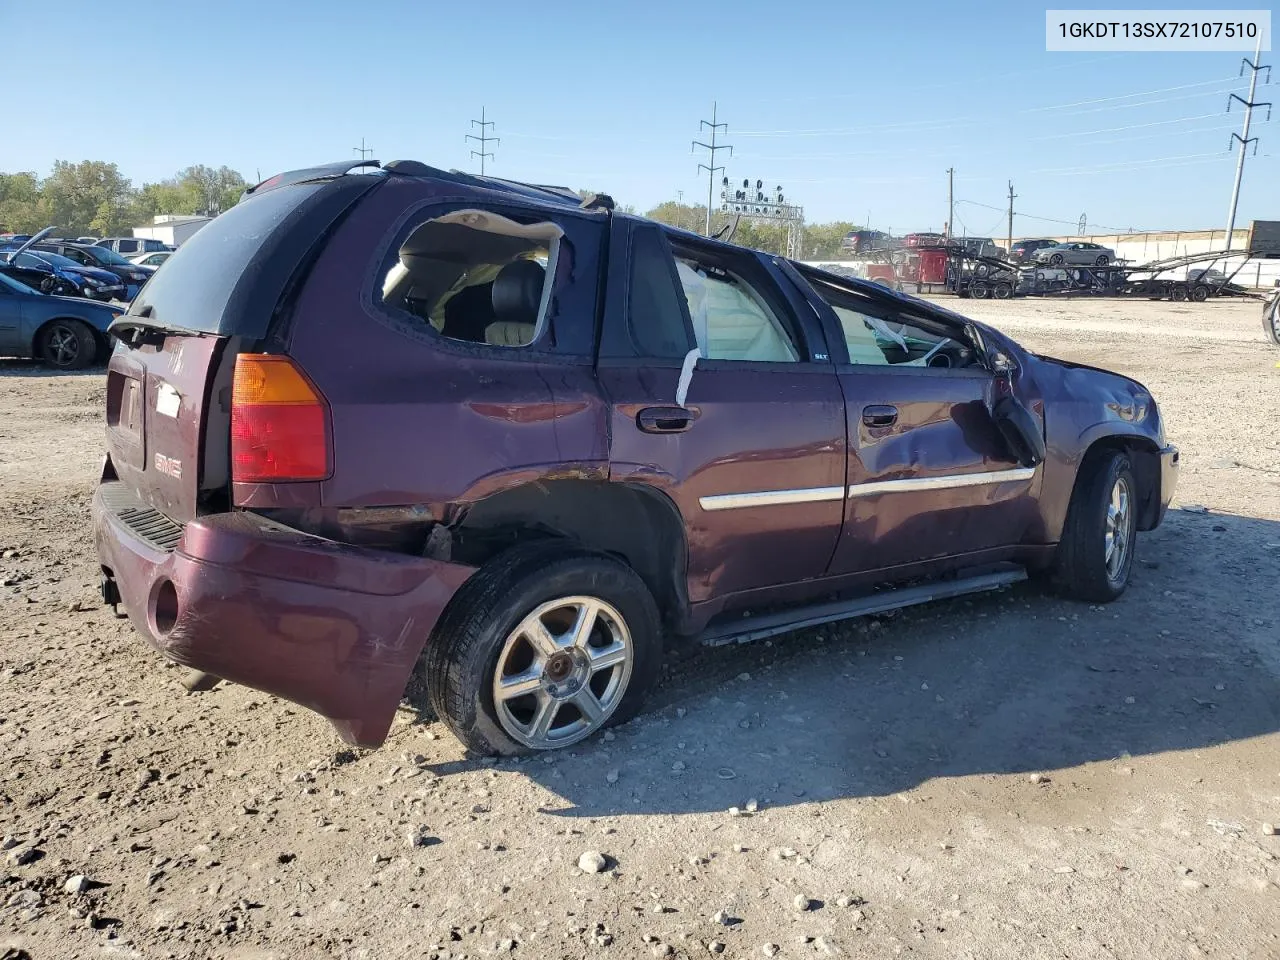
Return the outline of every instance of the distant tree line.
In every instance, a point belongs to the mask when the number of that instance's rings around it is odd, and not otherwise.
[[[165,180],[136,187],[119,172],[116,164],[99,161],[55,162],[52,172],[42,179],[33,172],[0,173],[0,232],[31,233],[53,224],[61,234],[107,236],[128,233],[130,228],[151,223],[154,215],[216,215],[236,204],[248,184],[239,173],[227,167],[190,166]],[[836,258],[843,236],[859,227],[849,221],[809,224],[804,227],[803,259]],[[742,218],[732,239],[737,244],[780,255],[786,252],[786,225],[752,222]],[[698,233],[704,229],[706,207],[667,201],[647,211],[646,217]],[[732,215],[712,212],[712,233],[732,223]],[[622,212],[635,213],[635,207],[620,206]],[[584,199],[594,191],[578,190]]]
[[[851,231],[859,229],[853,222],[835,221],[826,223],[805,225],[802,246],[802,260],[835,258],[839,253],[841,240]],[[785,224],[764,222],[753,223],[743,216],[733,234],[733,243],[770,253],[786,254],[787,228]],[[706,205],[690,205],[668,201],[648,210],[646,216],[657,221],[699,233],[705,229]],[[734,215],[712,211],[712,234],[733,223]]]
[[[247,183],[239,173],[227,167],[190,166],[165,180],[136,187],[118,171],[117,164],[98,161],[69,162],[56,160],[51,174],[41,179],[35,172],[0,173],[0,232],[32,233],[52,224],[61,234],[107,236],[128,233],[131,227],[149,224],[156,214],[216,215],[237,203]]]

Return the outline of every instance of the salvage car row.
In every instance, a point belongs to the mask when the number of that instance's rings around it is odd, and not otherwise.
[[[47,237],[48,230],[31,237],[0,239],[0,356],[34,357],[57,369],[80,369],[105,360],[110,348],[109,324],[123,311],[110,305],[131,300],[149,279],[170,251],[153,249],[139,257],[147,263],[132,263],[104,241],[93,243]],[[145,241],[162,247],[157,241]]]

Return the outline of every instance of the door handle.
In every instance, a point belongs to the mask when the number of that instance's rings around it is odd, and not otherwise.
[[[892,425],[897,421],[898,411],[896,407],[889,405],[872,405],[864,408],[862,418],[863,424],[869,427],[886,427]]]
[[[664,406],[644,408],[637,415],[637,425],[642,432],[662,434],[683,432],[689,428],[695,419],[693,411],[685,408]]]

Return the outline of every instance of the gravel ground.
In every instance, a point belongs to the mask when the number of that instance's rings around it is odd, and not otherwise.
[[[102,374],[56,376],[19,362],[0,362],[0,722],[0,955],[8,960],[87,957],[299,958],[548,957],[814,957],[1079,958],[1280,957],[1280,836],[1280,708],[1280,352],[1263,342],[1256,304],[1020,301],[961,304],[1039,351],[1117,368],[1144,381],[1159,399],[1185,466],[1176,503],[1208,508],[1173,511],[1161,529],[1142,538],[1131,591],[1108,608],[1060,602],[1030,586],[746,646],[702,651],[671,666],[646,715],[568,753],[500,764],[472,761],[438,724],[403,710],[383,750],[347,752],[320,718],[242,687],[185,695],[170,669],[97,601],[87,505],[101,455]]]

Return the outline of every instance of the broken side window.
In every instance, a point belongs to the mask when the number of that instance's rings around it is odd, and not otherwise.
[[[443,336],[459,341],[505,347],[526,347],[536,342],[545,331],[565,232],[552,221],[522,223],[489,211],[469,209],[450,212],[421,224],[403,241],[396,259],[384,276],[381,290],[383,304],[407,312]]]

